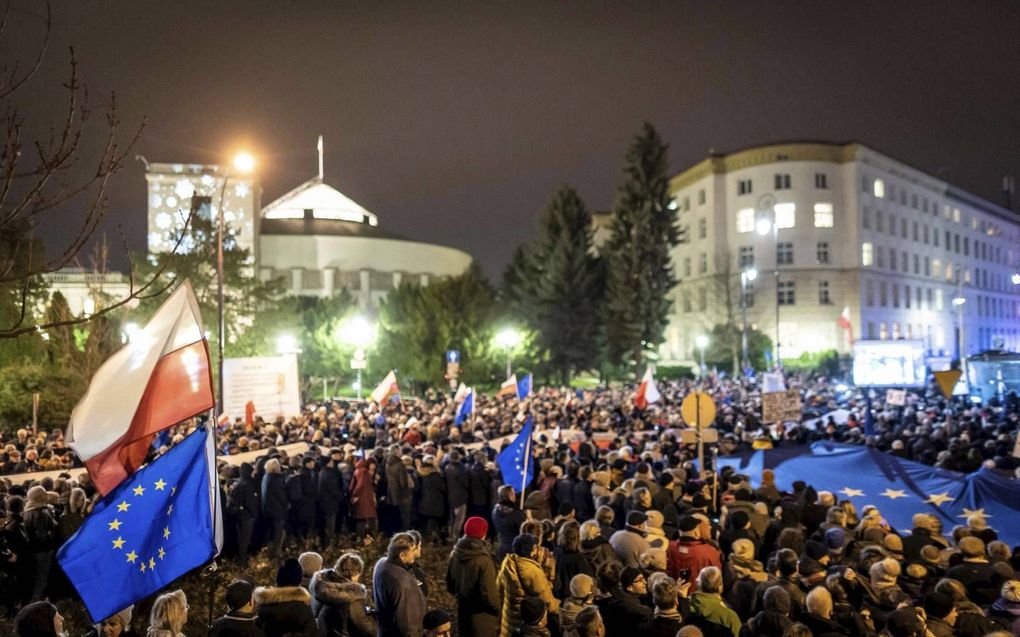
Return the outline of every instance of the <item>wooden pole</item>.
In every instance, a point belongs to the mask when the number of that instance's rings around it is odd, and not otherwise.
[[[40,394],[37,392],[33,394],[32,423],[33,435],[37,435],[38,431],[38,415],[40,404]]]

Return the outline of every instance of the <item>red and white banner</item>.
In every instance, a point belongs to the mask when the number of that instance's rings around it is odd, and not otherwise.
[[[507,380],[502,383],[497,395],[498,397],[507,396],[518,396],[518,383],[516,374],[512,374]]]
[[[658,402],[662,396],[657,387],[651,367],[648,367],[636,391],[634,401],[636,406],[640,409],[644,409],[650,404]]]
[[[399,397],[399,390],[396,377],[395,372],[391,370],[377,387],[371,392],[371,399],[380,404],[385,403],[391,396],[395,395]]]
[[[179,286],[142,329],[132,335],[132,341],[104,362],[91,379],[87,392],[72,412],[66,438],[69,445],[83,461],[96,488],[104,495],[137,470],[144,460],[156,433],[213,407],[214,399],[209,355],[197,302],[189,280]]]

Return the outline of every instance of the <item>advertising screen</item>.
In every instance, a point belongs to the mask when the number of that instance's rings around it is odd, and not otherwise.
[[[924,359],[925,355],[924,343],[920,340],[860,340],[853,344],[853,379],[855,384],[859,386],[915,387],[924,385],[926,374]]]

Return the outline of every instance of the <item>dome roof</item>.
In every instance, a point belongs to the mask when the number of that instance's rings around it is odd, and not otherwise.
[[[329,220],[349,222],[373,227],[378,225],[378,217],[339,191],[325,183],[319,177],[309,180],[262,208],[262,220]],[[333,234],[331,231],[324,234]]]

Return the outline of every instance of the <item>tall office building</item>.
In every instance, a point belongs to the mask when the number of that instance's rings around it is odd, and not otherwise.
[[[943,181],[863,145],[807,142],[769,145],[709,157],[672,178],[670,185],[684,239],[672,256],[679,284],[673,291],[673,314],[659,353],[665,361],[690,363],[696,359],[695,337],[730,319],[740,326],[743,296],[749,323],[779,342],[782,359],[830,349],[848,353],[851,335],[837,323],[846,311],[856,339],[922,339],[931,355],[957,356],[958,329],[963,325],[963,351],[968,355],[997,346],[1016,350],[1020,345],[1020,218],[1016,213],[963,191]],[[757,278],[742,286],[741,271],[756,270]]]

